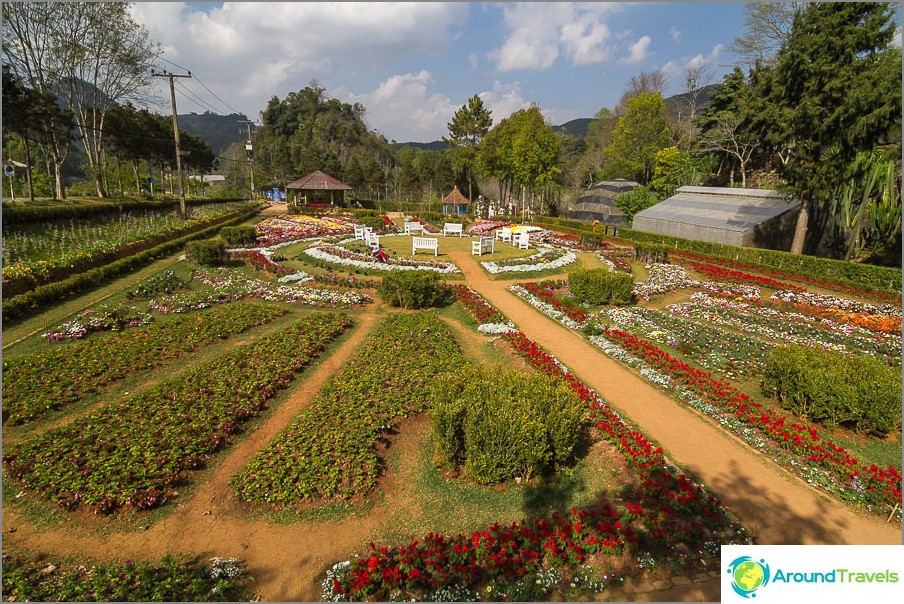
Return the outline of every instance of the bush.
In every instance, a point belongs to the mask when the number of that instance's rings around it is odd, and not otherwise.
[[[410,309],[420,309],[436,306],[448,296],[448,288],[438,274],[431,271],[405,270],[390,273],[383,277],[376,291],[383,301],[392,306]]]
[[[661,244],[645,243],[638,243],[634,245],[634,253],[635,259],[651,264],[656,263],[669,263],[669,247]]]
[[[224,240],[218,239],[213,239],[192,241],[187,244],[185,248],[186,256],[199,265],[206,266],[215,266],[221,264],[225,256],[225,250],[226,246]]]
[[[228,245],[252,244],[256,242],[257,234],[254,227],[246,225],[241,225],[237,226],[229,226],[221,228],[220,235]]]
[[[596,305],[605,305],[609,304],[620,305],[632,303],[634,281],[632,276],[621,272],[613,272],[603,268],[599,269],[580,269],[570,272],[568,276],[568,288],[578,302]]]
[[[366,227],[370,227],[376,232],[380,232],[384,231],[386,224],[381,216],[364,216],[359,219],[360,223]]]
[[[584,433],[584,406],[576,393],[559,379],[539,374],[526,374],[510,371],[501,366],[487,367],[466,366],[457,372],[440,376],[431,388],[433,436],[438,451],[444,461],[456,467],[463,467],[468,477],[481,484],[493,484],[517,477],[528,479],[565,466],[573,460],[574,450]]]
[[[902,378],[899,370],[888,367],[872,357],[851,355],[797,345],[786,345],[774,347],[766,357],[761,387],[765,395],[775,397],[783,408],[831,428],[842,427],[882,438],[900,429]]]

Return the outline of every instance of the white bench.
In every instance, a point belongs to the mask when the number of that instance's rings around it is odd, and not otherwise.
[[[472,241],[472,255],[482,256],[482,252],[486,251],[491,253],[495,251],[495,239],[491,237],[481,237],[478,239]]]
[[[379,236],[369,231],[366,231],[364,237],[365,242],[372,250],[376,251],[379,247]]]
[[[438,239],[436,238],[413,237],[412,242],[412,255],[415,255],[417,249],[432,249],[436,257],[438,254]]]
[[[520,249],[529,249],[529,233],[526,231],[520,231],[512,234],[512,244]]]
[[[365,237],[365,225],[354,225],[354,234],[355,240],[363,240]]]
[[[424,225],[418,222],[403,222],[404,230],[404,235],[412,235],[416,233],[425,233]]]
[[[503,227],[498,231],[496,233],[496,239],[504,242],[509,241],[507,242],[512,242],[512,231],[510,227]]]
[[[463,224],[459,223],[445,223],[442,232],[443,236],[454,234],[457,234],[460,238],[463,234]]]

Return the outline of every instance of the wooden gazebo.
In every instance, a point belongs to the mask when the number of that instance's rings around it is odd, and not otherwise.
[[[319,170],[300,178],[286,185],[286,189],[295,191],[294,204],[298,205],[300,200],[304,203],[328,203],[332,205],[344,205],[346,191],[350,191],[354,188]]]
[[[450,193],[442,200],[443,214],[464,215],[468,214],[468,213],[471,202],[461,193],[456,185]]]

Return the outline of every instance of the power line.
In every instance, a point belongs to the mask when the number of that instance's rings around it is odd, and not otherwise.
[[[237,110],[224,101],[218,96],[214,93],[199,79],[195,75],[195,78],[205,89],[222,103],[228,108],[236,114],[240,114],[241,112]]]
[[[180,82],[176,82],[177,86],[179,86],[180,90],[184,95],[188,95],[193,98],[189,98],[186,96],[187,100],[196,99],[199,107],[205,108],[206,105],[206,110],[212,111],[217,114],[221,113],[218,110],[196,95],[186,87]]]

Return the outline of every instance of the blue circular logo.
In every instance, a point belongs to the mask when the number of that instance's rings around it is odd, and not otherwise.
[[[745,598],[751,598],[756,597],[756,591],[768,584],[770,577],[770,570],[768,565],[764,560],[756,561],[748,556],[742,556],[737,558],[729,564],[727,572],[732,578],[732,588],[739,595]]]

